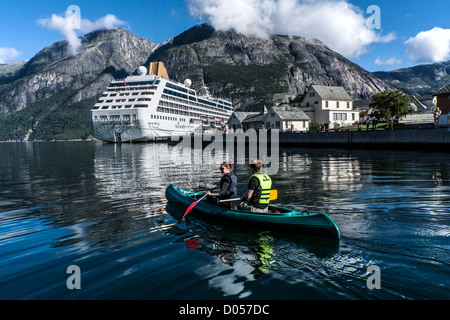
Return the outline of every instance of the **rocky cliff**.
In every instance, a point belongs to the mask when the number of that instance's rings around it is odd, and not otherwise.
[[[387,72],[376,72],[373,74],[395,87],[409,94],[413,94],[417,96],[426,95],[430,95],[434,93],[444,86],[450,83],[450,61],[445,62],[422,65],[409,68],[404,68]]]
[[[77,56],[68,55],[68,42],[60,41],[44,49],[24,65],[0,66],[0,140],[19,139],[62,139],[87,137],[90,132],[90,119],[89,111],[99,96],[114,78],[122,78],[130,74],[139,66],[152,61],[164,61],[170,77],[181,82],[188,78],[192,79],[194,88],[199,90],[206,84],[213,96],[230,97],[235,105],[247,110],[258,109],[263,105],[270,105],[274,93],[303,92],[309,84],[342,85],[356,99],[364,99],[388,87],[385,83],[330,49],[319,41],[275,35],[267,39],[247,37],[233,31],[217,32],[206,23],[194,27],[161,45],[155,44],[149,40],[134,35],[123,29],[106,30],[93,32],[83,37],[81,53]]]
[[[193,81],[193,86],[199,90],[205,83],[212,95],[231,98],[237,107],[251,108],[255,105],[258,109],[263,104],[270,105],[274,93],[303,92],[310,84],[337,85],[345,87],[354,99],[363,99],[371,97],[375,93],[382,91],[388,87],[385,83],[368,72],[327,47],[322,42],[298,37],[291,38],[286,36],[274,35],[268,39],[253,38],[240,35],[233,31],[217,32],[207,24],[203,24],[194,27],[171,40],[154,51],[148,61],[163,61],[172,77],[179,81],[189,78]]]
[[[0,72],[0,114],[4,114],[0,120],[0,140],[11,139],[20,139],[27,135],[31,139],[65,138],[64,132],[71,128],[78,128],[82,125],[85,133],[89,131],[89,111],[98,96],[113,79],[127,76],[146,61],[148,57],[157,46],[149,40],[134,35],[124,29],[117,28],[112,30],[95,31],[83,37],[81,54],[74,56],[68,55],[68,41],[60,41],[44,49],[20,68],[16,70],[10,68],[9,71]],[[63,119],[64,115],[73,117],[73,119]],[[81,132],[77,129],[74,138]],[[79,123],[84,116],[87,120]],[[55,130],[55,125],[60,128]]]

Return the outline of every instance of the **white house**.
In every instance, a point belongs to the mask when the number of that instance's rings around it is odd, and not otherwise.
[[[326,128],[334,128],[335,124],[339,124],[341,126],[349,126],[359,121],[359,112],[353,110],[353,100],[343,87],[337,86],[330,86],[310,85],[305,93],[299,95],[292,100],[291,106],[299,106],[313,121],[320,124],[324,124]]]
[[[235,111],[230,117],[227,123],[229,129],[234,131],[238,129],[244,129],[243,125],[243,121],[248,117],[251,116],[255,116],[259,114],[259,112],[245,112]]]
[[[299,108],[292,107],[286,106],[274,106],[267,113],[262,120],[265,129],[278,129],[282,132],[301,131],[309,131],[309,123],[311,119]]]

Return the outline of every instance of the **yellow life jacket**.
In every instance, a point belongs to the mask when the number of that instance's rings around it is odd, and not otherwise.
[[[259,181],[259,185],[258,190],[255,190],[255,192],[252,198],[253,201],[260,204],[269,204],[270,200],[269,201],[270,195],[270,191],[272,187],[272,182],[271,178],[267,175],[257,173],[257,174],[252,175],[250,179],[254,177],[256,177]]]

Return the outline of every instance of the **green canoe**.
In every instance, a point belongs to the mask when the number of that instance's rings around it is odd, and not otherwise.
[[[239,210],[234,210],[200,201],[189,214],[201,218],[211,218],[251,225],[273,230],[278,230],[320,236],[335,239],[340,239],[340,233],[338,227],[330,217],[324,213],[301,213],[291,209],[270,205],[270,213],[257,213],[249,211]],[[179,208],[181,215],[193,202],[206,193],[186,190],[171,184],[167,188],[165,193],[168,201]]]

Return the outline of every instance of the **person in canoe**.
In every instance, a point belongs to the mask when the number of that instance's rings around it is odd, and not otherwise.
[[[208,196],[206,202],[214,204],[219,204],[219,201],[222,200],[230,199],[233,195],[237,195],[237,179],[236,175],[232,171],[232,165],[227,162],[223,162],[219,168],[223,176],[220,181],[219,188],[220,186],[220,191],[216,193],[211,193],[209,190],[207,193]],[[226,206],[230,206],[230,202],[224,202],[219,205]]]
[[[262,164],[261,160],[255,159],[250,165],[252,171],[252,175],[250,179],[248,184],[248,188],[247,192],[243,196],[243,200],[239,204],[240,209],[244,210],[248,210],[254,212],[268,212],[270,192],[272,186],[272,182],[271,178],[267,175],[261,174]]]

